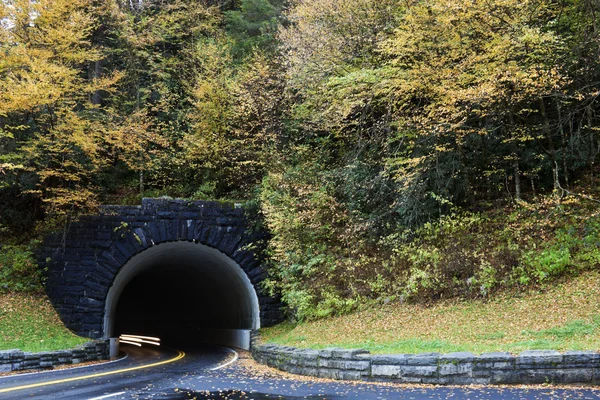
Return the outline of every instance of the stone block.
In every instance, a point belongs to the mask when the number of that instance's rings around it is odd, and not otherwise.
[[[407,383],[411,384],[422,383],[423,379],[422,377],[416,376],[402,376],[398,381],[402,383]]]
[[[224,253],[230,256],[233,254],[238,247],[242,240],[242,237],[239,235],[227,235],[226,238],[227,238],[227,242],[222,245],[221,247]]]
[[[366,350],[362,349],[334,349],[332,352],[332,356],[335,358],[348,359],[352,359],[359,355],[370,354],[370,352]]]
[[[569,384],[570,383],[592,383],[594,379],[594,372],[593,368],[561,368],[562,378],[561,383]]]
[[[555,368],[563,362],[563,355],[557,351],[549,350],[532,350],[530,351],[525,351],[521,353],[516,357],[515,366],[520,369],[533,368]]]
[[[14,360],[21,359],[24,357],[24,352],[18,349],[8,349],[10,350],[6,350],[0,351],[0,360],[5,360],[10,361]]]
[[[159,237],[159,241],[161,242],[165,242],[171,240],[171,239],[168,234],[166,224],[164,221],[158,221],[157,225],[158,227]]]
[[[518,377],[518,382],[528,384],[558,384],[563,383],[564,378],[564,374],[562,370],[559,369],[538,368],[534,369],[520,369],[517,371]]]
[[[563,363],[565,367],[600,367],[600,354],[596,352],[590,351],[568,351],[563,354]]]
[[[220,243],[222,239],[225,234],[225,229],[222,227],[213,227],[210,231],[208,238],[206,243],[213,246],[218,248]]]
[[[341,379],[341,375],[339,370],[324,368],[319,368],[318,373],[318,378],[337,379]]]
[[[444,354],[439,357],[439,363],[469,363],[474,362],[477,357],[473,353],[467,352],[455,352],[453,353]]]
[[[393,365],[375,364],[371,365],[371,376],[381,378],[397,378],[402,376],[402,365]]]
[[[468,376],[472,376],[472,362],[465,362],[455,363],[449,362],[451,363],[439,363],[439,374],[442,378],[442,376],[456,375]]]
[[[306,368],[302,368],[299,370],[299,374],[309,376],[313,376],[318,377],[319,375],[319,370],[318,368],[304,367]]]
[[[175,218],[176,214],[172,211],[155,211],[155,215],[160,219],[171,219]]]
[[[333,352],[335,351],[342,350],[343,352],[343,349],[335,348],[326,348],[319,351],[319,356],[322,358],[332,358],[333,356]]]
[[[402,377],[438,377],[438,368],[437,363],[435,366],[427,365],[412,365],[402,366]]]
[[[371,361],[373,365],[379,364],[384,365],[406,365],[408,362],[408,358],[414,356],[413,354],[392,354],[388,355],[371,355]]]
[[[411,365],[416,366],[420,365],[429,366],[437,366],[439,358],[442,355],[439,353],[425,353],[421,354],[418,354],[407,357],[407,365]]]
[[[485,385],[490,383],[488,378],[479,378],[459,376],[448,376],[444,378],[448,384],[453,385]]]
[[[180,219],[189,220],[194,220],[199,218],[200,214],[198,211],[183,211],[185,212],[180,212],[177,217]]]
[[[451,383],[451,378],[449,377],[423,377],[420,379],[420,383],[432,385],[447,385]]]
[[[320,367],[337,369],[350,370],[365,371],[369,370],[370,366],[370,361],[365,361],[330,359],[325,359],[321,358],[318,362],[318,366]]]
[[[514,361],[515,357],[509,353],[505,352],[491,352],[489,353],[484,353],[479,356],[476,361],[477,363],[496,362],[509,362]]]
[[[516,357],[508,353],[485,353],[475,358],[473,362],[473,371],[479,376],[490,376],[486,371],[493,370],[513,370],[515,367],[515,361]]]
[[[0,363],[0,373],[3,373],[10,372],[13,370],[12,367],[12,363]]]
[[[145,248],[149,246],[144,230],[140,227],[139,227],[135,229],[134,229],[133,233],[138,245]]]
[[[364,376],[361,372],[357,371],[353,371],[343,370],[341,371],[340,372],[340,379],[347,380],[362,380]]]
[[[71,364],[72,362],[72,353],[69,351],[61,351],[57,352],[57,362],[60,364]]]
[[[521,379],[521,374],[513,370],[489,370],[489,382],[492,384],[511,384],[520,383]]]
[[[298,353],[296,357],[298,358],[299,364],[305,367],[319,367],[319,352],[315,350],[305,350]]]

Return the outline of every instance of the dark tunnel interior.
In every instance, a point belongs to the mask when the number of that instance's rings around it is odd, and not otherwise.
[[[163,344],[180,346],[215,342],[215,331],[226,330],[252,329],[257,327],[257,302],[253,297],[253,289],[239,267],[217,250],[193,243],[184,242],[158,245],[155,250],[142,253],[134,258],[124,268],[124,278],[114,296],[112,311],[112,337],[127,334],[160,337]]]

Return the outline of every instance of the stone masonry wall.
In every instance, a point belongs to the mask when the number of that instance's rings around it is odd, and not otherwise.
[[[83,337],[100,338],[103,332],[103,318],[107,293],[121,267],[135,255],[155,245],[166,242],[187,241],[200,243],[219,250],[240,265],[256,289],[259,301],[261,326],[268,326],[281,321],[280,300],[269,296],[260,285],[266,274],[262,261],[256,253],[244,247],[262,237],[266,233],[251,231],[243,209],[230,204],[214,202],[177,200],[166,198],[154,199],[144,198],[141,206],[103,206],[98,215],[84,216],[70,226],[66,234],[59,232],[45,239],[43,251],[39,254],[40,264],[48,268],[46,291],[56,310],[67,327]]]
[[[526,351],[516,356],[508,353],[485,353],[479,356],[466,352],[443,354],[438,353],[412,354],[374,355],[365,350],[332,348],[321,350],[302,349],[284,346],[254,344],[251,349],[253,357],[258,362],[291,373],[332,379],[393,382],[403,383],[446,384],[532,384],[551,383],[558,384],[581,383],[600,383],[600,354],[592,351],[569,351],[562,354],[556,351]]]
[[[92,361],[109,360],[109,340],[96,340],[73,349],[48,352],[31,353],[18,350],[10,350],[0,351],[0,373],[15,371],[46,369],[51,369],[55,366],[74,364]]]

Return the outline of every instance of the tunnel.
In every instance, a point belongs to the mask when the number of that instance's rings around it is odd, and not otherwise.
[[[249,331],[260,327],[259,304],[256,292],[246,274],[236,262],[218,250],[202,244],[188,241],[163,243],[153,246],[131,258],[118,272],[108,292],[105,309],[104,324],[104,337],[117,337],[122,334],[130,334],[159,337],[164,344],[178,346],[211,343],[248,349],[249,345]]]

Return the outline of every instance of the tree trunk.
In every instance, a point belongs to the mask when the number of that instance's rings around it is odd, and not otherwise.
[[[515,199],[516,201],[520,201],[522,200],[521,191],[521,187],[520,172],[518,158],[516,154],[517,153],[513,153],[513,169],[515,185]]]
[[[567,165],[566,156],[567,149],[566,148],[566,134],[563,126],[562,115],[561,109],[558,96],[555,96],[555,100],[557,109],[558,121],[559,130],[561,138],[561,148],[562,158],[563,172],[565,187],[569,188],[569,182]]]
[[[144,186],[144,172],[145,171],[141,170],[139,172],[139,185],[140,195],[143,196],[144,194],[145,187]]]
[[[588,164],[590,171],[590,178],[593,178],[593,169],[595,154],[595,142],[593,126],[593,114],[592,107],[588,105],[587,110],[587,122],[589,133],[589,145]]]
[[[510,136],[513,136],[511,142],[511,148],[512,166],[514,179],[515,189],[515,201],[519,202],[522,200],[521,191],[521,185],[520,174],[519,161],[518,150],[513,132],[511,132]],[[510,129],[514,129],[514,120],[512,112],[510,112],[509,117]]]
[[[99,60],[94,63],[92,73],[92,80],[96,80],[101,78],[102,72],[102,62],[103,61]],[[102,102],[102,97],[99,90],[97,90],[92,93],[91,99],[91,103],[96,105],[100,105]]]
[[[553,175],[553,185],[555,193],[559,193],[560,187],[558,165],[556,161],[556,151],[550,127],[550,122],[546,112],[544,99],[540,96],[539,101],[540,112],[543,120],[543,130],[547,140],[548,144],[548,150],[547,152],[550,157],[552,165]]]

